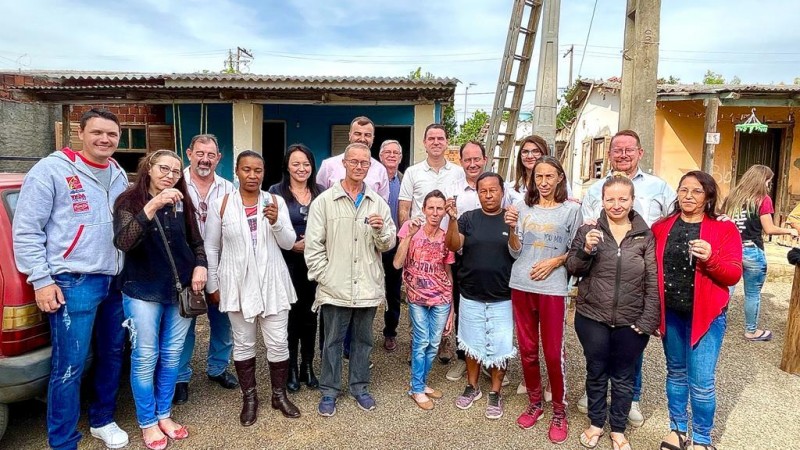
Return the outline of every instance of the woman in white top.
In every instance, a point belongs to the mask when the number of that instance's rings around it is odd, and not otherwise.
[[[533,168],[540,157],[548,155],[548,146],[544,138],[537,135],[531,135],[523,139],[520,145],[516,159],[515,181],[507,183],[506,188],[515,203],[523,200],[528,188],[533,172]]]
[[[264,159],[252,150],[237,155],[236,172],[239,182],[239,190],[212,202],[209,208],[206,226],[205,246],[209,261],[209,280],[207,288],[213,301],[219,301],[219,311],[228,313],[232,328],[234,343],[233,357],[243,395],[243,406],[239,420],[243,426],[249,426],[256,422],[258,403],[255,378],[256,339],[260,327],[267,351],[272,389],[272,407],[281,411],[285,417],[296,418],[300,416],[299,410],[286,396],[286,387],[289,365],[288,336],[288,319],[291,306],[297,299],[288,270],[280,250],[292,249],[296,237],[284,199],[261,190],[264,173]]]

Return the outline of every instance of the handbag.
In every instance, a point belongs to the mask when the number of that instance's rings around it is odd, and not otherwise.
[[[155,220],[165,247],[172,271],[175,278],[175,284],[177,295],[177,299],[179,306],[179,314],[185,318],[193,318],[208,313],[208,308],[203,293],[196,293],[189,287],[183,288],[179,276],[170,247],[157,214],[155,214]]]

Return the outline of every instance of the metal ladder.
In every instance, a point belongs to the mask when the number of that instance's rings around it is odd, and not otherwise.
[[[534,47],[534,43],[542,13],[543,0],[514,0],[514,4],[503,58],[485,144],[489,156],[485,170],[493,170],[507,178],[511,159],[516,143],[515,135]],[[508,113],[508,120],[504,131],[500,131],[503,115]],[[521,35],[524,36],[521,54],[517,54],[518,40]],[[527,26],[522,26],[523,18],[528,17]],[[507,107],[507,99],[511,92],[511,103]],[[516,61],[516,76],[512,80]]]

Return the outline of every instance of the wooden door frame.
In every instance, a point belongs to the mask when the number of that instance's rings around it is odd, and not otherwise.
[[[789,202],[789,188],[788,184],[789,170],[791,166],[791,159],[793,140],[793,132],[795,124],[794,117],[792,114],[789,121],[767,121],[761,122],[767,125],[771,129],[782,129],[781,144],[778,157],[778,166],[775,174],[776,190],[775,210],[779,215],[777,222],[782,221],[782,215]],[[732,189],[738,181],[737,168],[740,146],[740,132],[734,131],[734,150],[732,155],[731,174],[731,183],[729,189]]]

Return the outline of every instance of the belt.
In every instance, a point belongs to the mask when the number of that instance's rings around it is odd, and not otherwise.
[[[748,241],[743,241],[743,246],[746,247],[757,247],[757,245],[752,241],[746,240]]]

